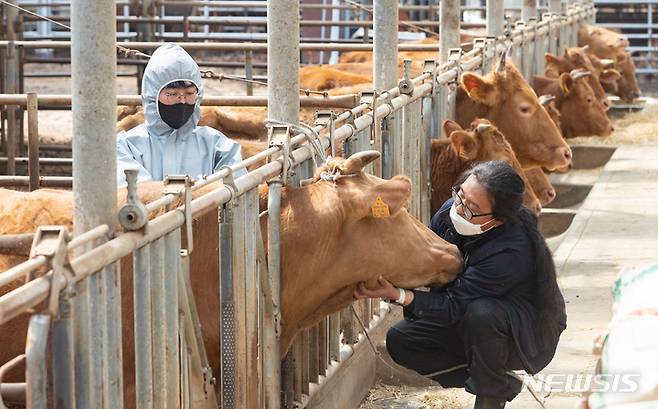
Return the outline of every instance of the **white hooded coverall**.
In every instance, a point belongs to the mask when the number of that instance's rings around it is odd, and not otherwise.
[[[200,70],[198,66],[188,53],[176,44],[169,43],[161,46],[154,52],[145,69],[142,84],[142,102],[146,122],[125,132],[120,132],[117,137],[117,183],[119,187],[126,185],[124,169],[138,168],[138,181],[162,180],[168,175],[188,175],[195,179],[217,172],[221,166],[236,164],[242,160],[240,144],[228,138],[218,130],[205,126],[197,126],[200,116],[200,102],[203,96],[203,88]],[[178,129],[173,129],[162,120],[158,111],[158,95],[165,85],[180,80],[192,81],[198,90],[194,111],[189,120]],[[236,177],[245,174],[245,169],[233,173]]]

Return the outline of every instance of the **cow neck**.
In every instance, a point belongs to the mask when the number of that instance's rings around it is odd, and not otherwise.
[[[475,161],[469,161],[462,158],[454,151],[450,139],[440,139],[432,141],[432,153],[431,151],[432,168],[431,177],[433,189],[433,195],[437,195],[434,201],[438,203],[442,203],[450,197],[450,190],[458,176],[470,166]]]

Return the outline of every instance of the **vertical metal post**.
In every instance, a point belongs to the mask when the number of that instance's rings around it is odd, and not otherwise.
[[[280,322],[278,318],[280,302],[280,243],[279,239],[280,229],[280,214],[281,182],[279,178],[269,182],[268,201],[267,246],[268,277],[271,296],[271,311],[273,316],[265,318],[264,338],[263,342],[264,378],[268,380],[265,384],[265,404],[267,408],[281,408],[281,375],[280,358],[281,354],[280,347],[279,328]]]
[[[240,196],[244,213],[243,220],[243,251],[241,255],[244,267],[245,309],[245,348],[246,370],[245,376],[246,380],[245,387],[247,394],[245,409],[258,409],[261,405],[260,394],[254,392],[259,390],[258,318],[259,288],[257,257],[257,241],[262,239],[257,233],[259,229],[259,198],[258,189],[253,189]]]
[[[166,408],[171,409],[178,408],[177,404],[180,396],[180,374],[179,351],[179,322],[178,313],[179,309],[178,298],[178,281],[180,257],[179,258],[181,244],[180,229],[177,229],[165,236],[165,251],[164,255],[165,275],[164,291],[166,300],[164,313],[166,324]]]
[[[439,52],[440,58],[440,65],[446,62],[451,48],[460,48],[460,0],[442,0],[440,4],[440,48]]]
[[[116,6],[114,0],[73,0],[71,7],[72,42],[71,55],[72,60],[73,166],[73,189],[75,201],[74,235],[78,235],[101,224],[116,225],[116,149],[115,145],[116,91]],[[119,278],[115,266],[108,266],[98,273],[78,283],[74,300],[75,350],[77,404],[79,408],[103,407],[108,408],[120,408],[123,402],[120,330],[121,328]],[[79,249],[82,253],[87,250],[86,246]]]
[[[417,100],[407,105],[403,109],[403,174],[411,178],[412,186],[411,198],[408,207],[408,212],[416,218],[420,218],[421,186],[421,171],[420,166],[421,160],[420,141],[421,137],[420,133],[420,121],[421,123],[420,106],[421,100]]]
[[[40,314],[31,316],[29,324],[26,347],[26,382],[27,386],[26,397],[26,407],[33,409],[45,409],[48,407],[47,402],[47,374],[46,355],[50,325],[50,316],[43,314]]]
[[[66,409],[75,408],[74,368],[73,351],[73,332],[71,320],[71,306],[70,293],[67,289],[60,297],[58,312],[58,316],[53,320],[52,334],[53,384],[53,400],[55,409]]]
[[[397,49],[398,39],[398,0],[376,0],[374,4],[374,38],[373,49],[374,57],[373,74],[375,90],[380,93],[389,90],[397,85],[398,63],[398,53]],[[375,141],[374,149],[382,151],[381,176],[387,178],[392,176],[392,165],[393,153],[391,147],[393,139],[399,137],[399,133],[396,134],[396,130],[399,125],[395,114],[389,114],[382,124],[381,141]]]
[[[148,409],[154,408],[153,393],[152,330],[151,326],[152,320],[152,302],[150,257],[151,245],[148,244],[134,252],[133,266],[133,288],[135,355],[135,375],[137,407]]]
[[[250,50],[245,50],[245,78],[248,80],[253,80],[253,52]],[[253,83],[249,82],[245,82],[246,91],[246,95],[250,96],[253,95]]]
[[[299,101],[299,67],[300,63],[299,48],[299,0],[280,0],[267,2],[268,58],[268,117],[272,119],[296,124],[298,122],[300,106]]]
[[[538,18],[537,0],[523,0],[522,9],[522,15],[521,20],[528,22],[532,18]]]
[[[6,77],[5,82],[6,93],[17,93],[19,88],[18,81],[18,53],[17,48],[13,42],[19,39],[16,32],[18,17],[17,10],[13,7],[5,7],[7,24],[6,31],[6,36],[9,43],[5,51],[6,55],[5,61],[6,65],[5,73]],[[15,105],[7,105],[7,135],[6,147],[8,160],[7,165],[7,175],[16,175],[15,164],[16,150],[20,133],[19,126],[17,119],[17,112],[19,111]],[[10,3],[16,5],[18,0],[9,0]]]
[[[236,351],[235,306],[233,290],[233,264],[232,260],[233,252],[232,248],[233,224],[233,204],[229,201],[220,212],[220,218],[219,222],[220,228],[219,234],[220,240],[220,284],[221,318],[221,407],[228,409],[238,408],[235,403],[236,397],[236,376],[235,369]]]
[[[153,380],[153,408],[166,408],[166,402],[167,375],[166,370],[166,331],[165,310],[166,306],[165,291],[164,239],[160,238],[150,244],[151,250],[150,254],[149,269],[147,273],[150,277],[152,321],[151,323],[152,339],[152,345],[151,350],[152,354]]]
[[[562,10],[561,5],[562,0],[548,0],[549,4],[549,8],[548,12],[554,14],[560,14]]]
[[[38,129],[38,102],[36,92],[28,92],[27,97],[28,133],[28,162],[29,190],[32,191],[38,189],[40,177],[39,172],[39,152]]]
[[[487,34],[490,36],[498,36],[503,34],[504,30],[504,25],[505,21],[504,14],[504,2],[500,0],[486,0],[486,24]]]

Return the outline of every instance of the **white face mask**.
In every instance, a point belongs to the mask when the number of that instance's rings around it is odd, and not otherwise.
[[[496,226],[494,224],[488,228],[482,231],[482,226],[486,224],[491,222],[491,220],[486,222],[481,225],[472,223],[461,216],[456,210],[456,205],[453,203],[450,210],[450,217],[455,229],[460,235],[465,236],[472,236],[482,234]]]

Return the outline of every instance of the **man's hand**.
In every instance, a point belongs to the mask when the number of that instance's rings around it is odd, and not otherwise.
[[[372,290],[366,289],[364,281],[358,284],[354,293],[354,297],[357,299],[372,298],[384,298],[392,300],[397,300],[400,294],[398,288],[394,286],[389,282],[381,275],[378,278],[378,282],[380,287]]]

